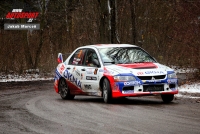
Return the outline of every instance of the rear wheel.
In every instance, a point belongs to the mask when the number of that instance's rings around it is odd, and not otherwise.
[[[109,80],[105,78],[103,81],[103,98],[105,103],[111,103],[112,99],[112,94],[109,81],[107,81]]]
[[[59,86],[58,84],[59,91],[61,98],[65,100],[69,100],[74,99],[75,95],[71,95],[70,92],[70,91],[67,84],[66,80],[63,78],[59,80]]]
[[[167,94],[165,95],[161,95],[161,97],[164,103],[170,103],[174,98],[174,94],[168,94],[170,95]]]

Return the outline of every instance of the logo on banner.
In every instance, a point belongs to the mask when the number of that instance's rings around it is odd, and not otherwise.
[[[6,19],[24,19],[25,18],[29,20],[26,22],[32,22],[34,18],[35,19],[38,17],[39,13],[40,12],[23,12],[23,9],[13,9],[12,12],[8,12],[6,16]]]

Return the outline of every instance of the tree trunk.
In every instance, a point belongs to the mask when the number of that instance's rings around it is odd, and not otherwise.
[[[27,67],[28,69],[33,68],[33,62],[30,50],[29,43],[29,32],[27,31],[22,31],[23,33],[24,39],[26,39],[26,42],[24,44],[24,50],[25,56]]]
[[[40,31],[40,40],[38,48],[36,52],[35,61],[34,68],[36,69],[38,67],[40,60],[40,55],[42,48],[44,39],[43,41],[43,38],[44,34],[43,36],[44,32],[45,20],[45,0],[42,0],[42,12],[41,16]]]
[[[132,43],[135,44],[136,44],[136,8],[137,0],[134,0],[134,3],[133,0],[129,0],[131,9],[130,8],[131,13],[131,17],[132,27]]]
[[[119,41],[117,35],[117,23],[116,25],[117,19],[117,0],[110,0],[111,14],[110,13],[111,17],[111,43],[119,43]]]
[[[110,28],[111,28],[109,24],[110,20],[109,13],[110,9],[109,0],[99,0],[100,8],[100,43],[110,43]]]

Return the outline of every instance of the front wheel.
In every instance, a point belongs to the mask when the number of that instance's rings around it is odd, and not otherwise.
[[[109,80],[105,78],[103,81],[103,98],[105,103],[111,103],[112,99],[112,93],[109,81],[107,81]]]
[[[66,80],[63,78],[59,80],[59,86],[58,84],[59,91],[61,98],[65,100],[69,100],[74,99],[75,95],[71,95],[70,92],[70,91],[67,84]]]
[[[164,103],[170,103],[174,98],[174,94],[167,94],[165,95],[161,95],[161,97]]]

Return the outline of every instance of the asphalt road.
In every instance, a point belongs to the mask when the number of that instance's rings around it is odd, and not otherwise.
[[[102,98],[85,96],[76,96],[74,100],[62,100],[59,95],[55,93],[52,81],[41,81],[37,82],[18,82],[0,83],[0,133],[5,134],[28,134],[26,133],[35,134],[41,133],[48,134],[91,134],[95,133],[104,134],[149,134],[179,134],[177,133],[186,134],[200,134],[200,104],[194,99],[185,99],[181,98],[175,99],[171,104],[164,104],[159,97],[142,97],[122,99],[115,100],[114,104],[105,104]]]

